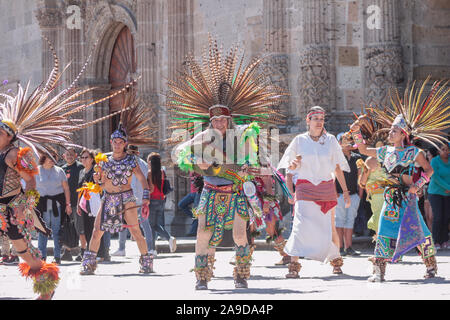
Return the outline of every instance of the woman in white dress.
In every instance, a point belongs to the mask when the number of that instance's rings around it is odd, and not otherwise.
[[[328,262],[333,266],[333,273],[338,274],[342,273],[343,260],[339,252],[339,240],[333,236],[334,222],[334,208],[337,203],[337,197],[334,179],[337,178],[344,191],[344,198],[346,207],[350,207],[350,199],[342,170],[349,171],[349,166],[335,136],[327,133],[324,127],[325,113],[323,108],[316,106],[310,109],[306,119],[308,131],[295,137],[286,150],[279,164],[278,169],[286,168],[288,174],[296,175],[295,206],[295,212],[292,231],[284,250],[288,255],[292,256],[287,278],[298,278],[301,265],[298,260],[300,256],[319,261]],[[288,184],[289,190],[293,193],[292,184]]]

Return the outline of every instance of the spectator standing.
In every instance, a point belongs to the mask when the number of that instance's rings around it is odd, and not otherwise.
[[[151,248],[152,242],[152,233],[150,224],[148,219],[143,220],[141,214],[141,208],[138,208],[138,213],[140,225],[143,230],[147,245],[148,248]],[[135,156],[136,160],[139,165],[142,172],[144,173],[148,172],[148,165],[144,160],[139,157],[140,153],[138,147],[134,145],[127,145],[127,153]],[[125,248],[126,244],[127,237],[129,233],[128,228],[124,228],[119,234],[119,247],[117,251],[112,254],[112,256],[125,256],[126,254]],[[134,175],[132,177],[131,188],[136,198],[136,205],[141,207],[142,201],[143,190],[142,186]],[[149,253],[157,255],[151,251]]]
[[[44,153],[39,160],[39,173],[36,177],[36,188],[40,195],[40,199],[37,208],[43,215],[43,219],[47,226],[51,226],[53,240],[54,242],[54,258],[53,262],[57,264],[61,264],[61,250],[59,238],[59,233],[61,225],[61,217],[64,211],[68,215],[72,214],[72,209],[70,199],[70,192],[65,171],[60,167],[56,166],[54,160]],[[47,251],[47,245],[48,237],[39,232],[38,241],[38,247],[42,255],[43,260],[46,261]],[[52,156],[56,159],[56,155]]]
[[[84,167],[81,163],[77,161],[78,156],[76,150],[73,148],[69,148],[63,153],[63,157],[66,163],[62,167],[66,175],[69,187],[70,195],[70,200],[72,212],[76,213],[77,211],[78,194],[77,191],[79,183],[80,172],[82,171]],[[76,231],[79,237],[80,242],[82,247],[86,248],[86,240],[84,226],[83,215],[74,214],[65,218],[69,219],[73,219],[75,226]],[[64,252],[60,260],[67,261],[71,261],[73,260],[71,252],[71,248],[65,247]]]
[[[150,189],[150,212],[149,219],[152,232],[152,245],[150,249],[156,257],[156,231],[169,242],[170,252],[176,252],[176,238],[170,235],[170,234],[165,228],[164,218],[165,196],[163,191],[164,189],[164,182],[166,179],[165,173],[161,166],[161,156],[157,153],[152,153],[148,155],[147,161],[149,168],[147,179]]]
[[[178,206],[187,216],[193,219],[190,230],[186,236],[196,236],[197,232],[198,220],[197,218],[196,220],[191,210],[197,206],[200,199],[200,194],[198,189],[195,184],[195,178],[202,177],[195,173],[190,173],[189,177],[190,179],[190,193],[189,193],[179,201]]]
[[[81,246],[80,255],[75,259],[78,261],[82,261],[83,254],[89,246],[93,231],[95,219],[100,203],[100,195],[98,195],[98,203],[94,203],[96,195],[91,194],[91,200],[87,200],[84,204],[80,203],[81,197],[78,198],[77,214],[83,222],[85,241],[81,241]],[[78,186],[82,187],[85,182],[89,182],[94,183],[93,174],[94,176],[94,167],[95,151],[88,149],[83,149],[79,156],[84,169],[80,173]],[[103,239],[100,244],[98,256],[101,258],[105,258],[105,247]]]
[[[420,210],[423,210],[422,214],[424,217],[427,225],[430,230],[432,230],[433,213],[432,210],[430,202],[428,198],[428,194],[429,182],[423,187],[423,193],[422,191],[424,201],[423,202],[423,208],[420,208]],[[438,154],[438,152],[436,148],[432,148],[427,150],[426,151],[426,157],[429,163],[431,164],[431,160]],[[419,202],[419,208],[420,206],[420,200]]]
[[[340,253],[342,256],[347,255],[357,255],[361,254],[352,248],[352,242],[353,228],[356,217],[357,216],[362,192],[358,186],[358,182],[359,170],[356,163],[361,157],[360,155],[352,152],[353,148],[348,140],[345,138],[344,133],[339,133],[337,138],[348,163],[350,168],[350,172],[344,172],[344,175],[347,187],[350,194],[351,203],[350,207],[346,208],[342,188],[337,180],[336,185],[336,189],[338,196],[338,202],[336,208],[336,215],[335,219],[336,229],[339,238],[340,248]]]
[[[450,171],[449,152],[450,152],[449,143],[441,147],[439,151],[439,155],[435,157],[431,160],[431,165],[435,173],[431,177],[428,189],[428,196],[432,209],[433,214],[432,229],[432,234],[436,249],[439,250],[448,248],[449,234],[450,210]]]

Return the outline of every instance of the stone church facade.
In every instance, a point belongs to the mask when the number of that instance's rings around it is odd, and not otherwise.
[[[331,117],[326,126],[330,132],[335,133],[346,129],[355,112],[359,112],[362,106],[386,103],[388,88],[405,86],[407,81],[424,80],[430,73],[434,79],[450,77],[450,0],[444,0],[34,0],[0,1],[0,24],[1,28],[0,71],[11,87],[17,82],[25,83],[30,77],[34,86],[44,79],[53,65],[53,59],[48,46],[41,36],[45,36],[55,47],[62,67],[71,62],[63,77],[65,85],[70,84],[90,57],[79,84],[96,86],[90,97],[98,98],[140,76],[137,87],[143,103],[148,109],[149,119],[158,129],[153,133],[160,142],[156,149],[166,156],[168,151],[163,141],[168,137],[169,118],[163,107],[166,80],[174,77],[183,64],[185,55],[192,52],[198,56],[207,43],[208,33],[215,35],[225,48],[237,43],[245,52],[247,59],[262,54],[270,55],[264,65],[275,83],[290,91],[290,100],[281,107],[288,120],[279,130],[288,137],[305,129],[304,117],[309,106],[319,105],[325,108]],[[111,122],[106,122],[87,129],[76,138],[84,146],[108,150]],[[106,115],[120,107],[120,101],[106,101],[83,115],[87,120]],[[172,172],[173,182],[184,191],[186,187],[185,181]],[[177,193],[172,200],[175,204],[182,194]]]

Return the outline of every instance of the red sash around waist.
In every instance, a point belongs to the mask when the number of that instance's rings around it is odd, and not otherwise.
[[[311,201],[315,202],[316,204],[320,206],[322,212],[325,214],[331,209],[337,205],[337,195],[334,180],[322,181],[319,185],[315,185],[308,181],[309,180],[298,179],[296,183],[296,200]]]

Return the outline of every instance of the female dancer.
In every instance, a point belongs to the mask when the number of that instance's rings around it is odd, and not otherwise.
[[[333,236],[334,224],[334,208],[337,204],[337,196],[333,174],[335,174],[342,188],[346,207],[350,207],[350,199],[345,180],[342,170],[349,171],[350,169],[341,148],[333,135],[327,133],[324,127],[325,115],[325,110],[318,105],[310,109],[306,120],[309,131],[295,137],[286,150],[277,168],[288,168],[287,173],[297,174],[295,198],[295,213],[291,235],[286,244],[284,251],[292,257],[289,266],[289,272],[285,277],[292,278],[298,278],[301,265],[298,261],[299,256],[321,261],[329,261],[333,268],[333,273],[338,274],[342,273],[343,260],[339,252],[339,240]],[[292,188],[289,183],[287,187]]]
[[[449,116],[448,107],[444,107],[443,102],[448,91],[443,91],[443,87],[439,88],[439,83],[434,84],[430,93],[424,100],[420,99],[428,80],[423,83],[419,91],[414,92],[414,88],[405,90],[404,98],[400,99],[398,93],[392,100],[392,110],[381,110],[373,109],[379,122],[390,128],[388,140],[393,146],[384,146],[377,148],[368,148],[363,139],[360,130],[359,120],[355,121],[350,128],[354,139],[361,153],[377,159],[390,179],[384,193],[385,199],[381,212],[376,243],[373,275],[369,277],[369,281],[376,282],[384,281],[387,260],[397,261],[405,253],[411,249],[417,247],[426,266],[425,278],[431,278],[436,275],[437,267],[435,256],[435,249],[431,235],[418,208],[416,192],[427,183],[433,173],[433,169],[427,161],[423,151],[410,143],[419,139],[433,143],[446,141],[441,131],[445,126],[446,120]]]

